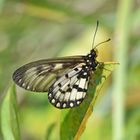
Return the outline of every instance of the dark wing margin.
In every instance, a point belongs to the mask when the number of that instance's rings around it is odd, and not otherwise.
[[[52,59],[48,59],[40,60],[26,64],[27,65],[24,65],[18,69],[13,73],[13,77],[12,77],[15,83],[19,86],[27,90],[37,92],[47,92],[50,86],[61,76],[69,69],[74,67],[78,64],[80,63],[84,63],[84,56],[74,56],[72,57],[67,57]]]

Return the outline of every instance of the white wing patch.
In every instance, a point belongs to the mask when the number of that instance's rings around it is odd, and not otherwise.
[[[67,72],[57,79],[52,85],[49,90],[48,97],[49,100],[51,104],[58,108],[62,108],[60,109],[67,108],[72,108],[76,106],[79,106],[81,102],[82,102],[86,95],[88,86],[89,78],[89,72],[87,70],[83,69],[82,69],[81,65],[79,66],[77,66]]]

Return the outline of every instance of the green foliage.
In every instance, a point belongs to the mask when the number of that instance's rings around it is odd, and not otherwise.
[[[20,139],[20,135],[19,124],[18,117],[17,113],[18,114],[16,97],[15,86],[11,86],[8,90],[5,97],[4,98],[1,109],[1,127],[4,140],[18,140]]]
[[[59,131],[60,115],[61,117],[61,137],[73,138],[82,134],[81,140],[89,139],[90,140],[112,140],[123,134],[121,132],[125,129],[124,139],[128,140],[139,140],[139,126],[140,86],[139,87],[140,79],[140,41],[139,37],[140,33],[139,29],[140,21],[140,8],[138,1],[126,0],[122,1],[100,0],[93,0],[95,1],[87,0],[64,1],[50,0],[45,1],[43,0],[31,0],[27,1],[7,0],[8,1],[1,0],[0,3],[0,83],[0,94],[1,122],[0,137],[4,139],[11,135],[11,139],[19,135],[18,128],[15,115],[13,115],[16,107],[15,102],[15,94],[14,87],[9,88],[8,92],[4,94],[9,83],[11,83],[11,76],[14,70],[26,63],[44,58],[51,58],[59,56],[78,55],[87,54],[91,48],[92,38],[95,24],[98,18],[100,24],[96,39],[95,44],[109,37],[112,41],[98,48],[99,54],[98,60],[102,60],[102,62],[111,61],[112,59],[120,63],[120,65],[117,69],[120,74],[113,73],[118,81],[118,86],[115,85],[114,92],[111,84],[114,84],[114,79],[105,84],[100,98],[94,107],[94,111],[91,116],[87,112],[92,105],[84,101],[79,108],[74,109],[61,112],[50,105],[47,99],[47,94],[26,94],[24,90],[17,88],[19,110],[14,114],[18,113],[20,119],[19,123],[21,130],[21,139],[47,139],[54,140],[59,139]],[[90,101],[95,99],[95,95],[101,92],[93,90],[91,85],[87,99],[91,96]],[[74,122],[75,126],[72,131],[72,124],[69,121]],[[87,123],[83,123],[86,119],[90,120]],[[74,121],[73,117],[78,120],[79,121]],[[84,131],[85,125],[86,124],[86,131]],[[123,90],[123,94],[119,91]],[[9,121],[9,119],[13,120],[15,121]],[[85,104],[86,108],[83,107]]]
[[[125,139],[128,140],[134,140],[132,139],[137,140],[139,140],[140,138],[140,111],[138,106],[137,108],[135,108],[134,112],[133,110],[134,113],[129,116],[127,125],[126,130],[126,135]]]

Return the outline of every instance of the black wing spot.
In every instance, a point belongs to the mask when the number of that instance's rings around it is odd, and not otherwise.
[[[73,85],[73,88],[78,89],[78,85]]]
[[[58,90],[63,94],[66,94],[64,93],[66,92],[61,89]]]
[[[87,90],[85,89],[81,89],[83,88],[78,87],[77,91],[78,89],[78,92],[87,92]]]
[[[62,87],[61,83],[59,83],[58,86],[61,87]]]
[[[72,85],[69,84],[66,86],[70,87]]]
[[[71,92],[72,90],[72,88],[68,88],[67,91],[67,92]]]
[[[78,68],[73,69],[76,71],[78,71]]]
[[[69,78],[68,74],[65,74],[65,77],[68,78]]]

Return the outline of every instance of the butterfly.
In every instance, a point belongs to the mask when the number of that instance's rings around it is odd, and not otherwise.
[[[52,59],[47,59],[35,61],[22,66],[13,73],[13,81],[19,86],[27,90],[35,92],[48,92],[48,99],[51,104],[57,108],[62,109],[68,108],[72,108],[78,106],[82,103],[85,98],[87,94],[88,84],[89,86],[91,76],[95,71],[98,65],[102,64],[96,60],[97,56],[97,52],[96,47],[103,43],[107,42],[111,39],[109,39],[98,44],[94,46],[94,42],[99,23],[97,20],[97,23],[95,31],[93,38],[92,48],[89,54],[88,54],[84,56],[73,56],[60,58]]]

